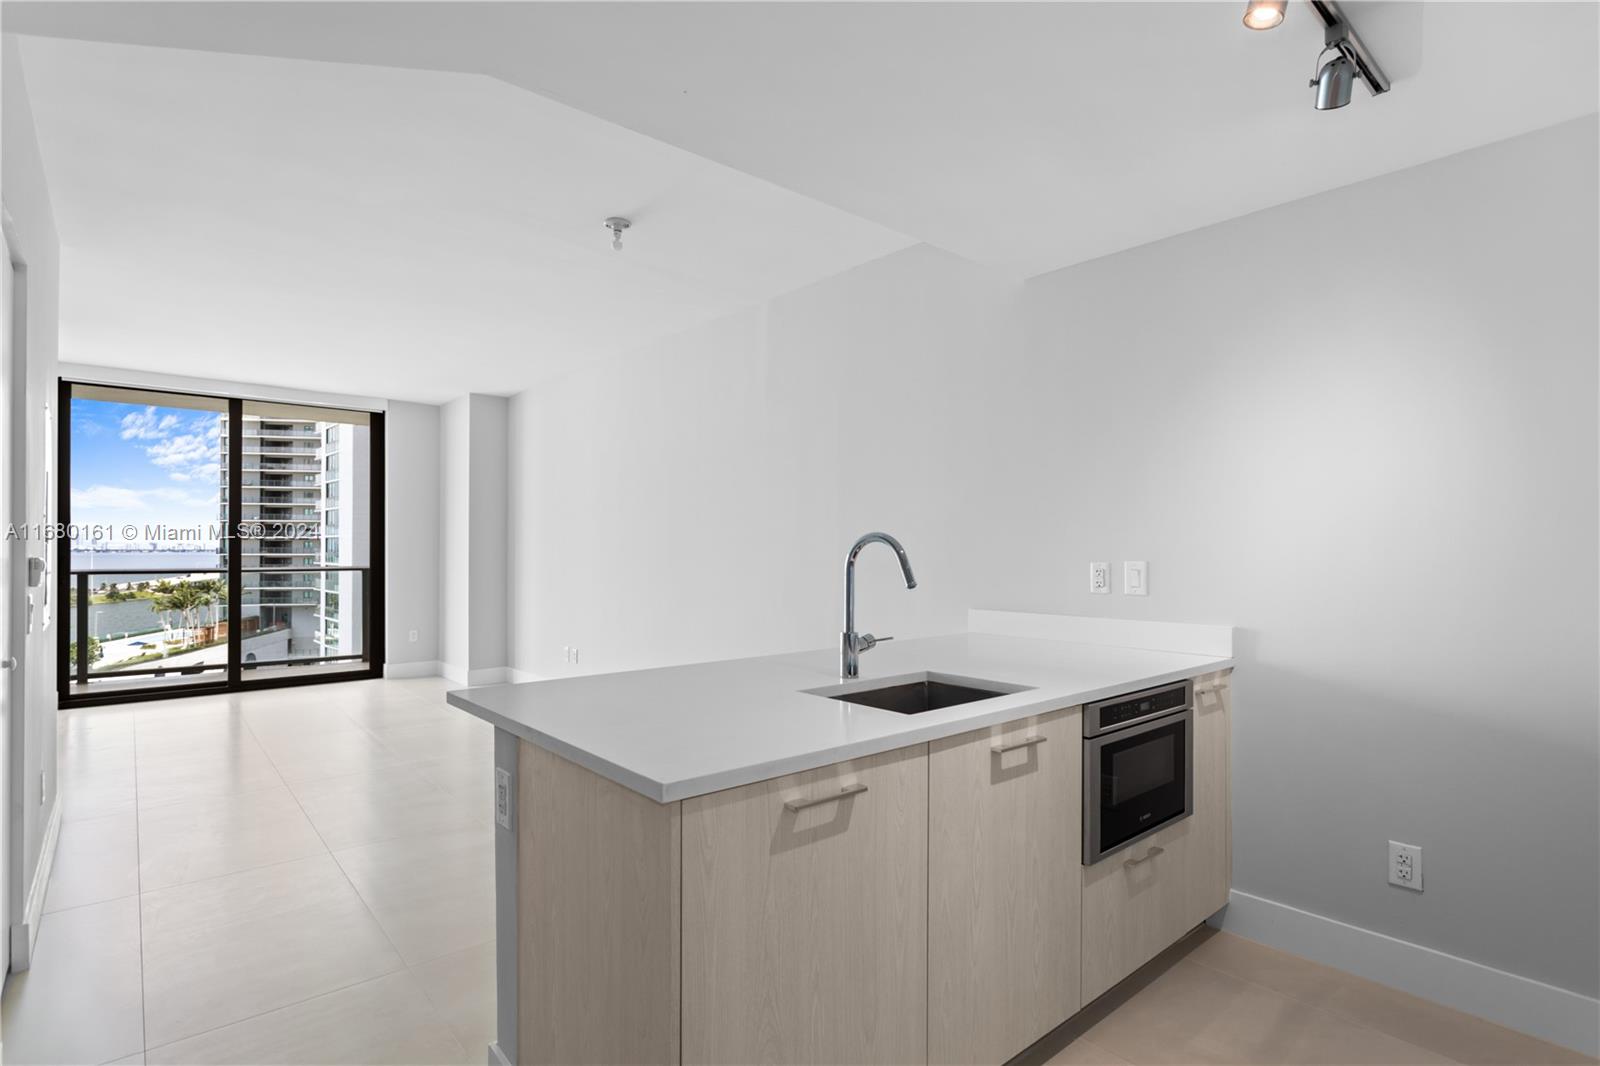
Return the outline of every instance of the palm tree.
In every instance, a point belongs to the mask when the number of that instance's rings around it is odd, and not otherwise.
[[[165,614],[171,612],[177,615],[181,626],[185,631],[184,644],[192,643],[198,624],[199,610],[210,602],[210,597],[200,590],[202,582],[174,584],[163,581],[157,584],[154,602],[155,609]]]

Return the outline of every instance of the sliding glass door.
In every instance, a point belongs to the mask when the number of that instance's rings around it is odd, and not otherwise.
[[[63,382],[62,393],[59,592],[69,621],[58,670],[63,703],[138,698],[381,675],[382,415],[375,413]]]

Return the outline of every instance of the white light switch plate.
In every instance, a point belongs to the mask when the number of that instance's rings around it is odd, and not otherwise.
[[[1144,561],[1125,561],[1124,566],[1124,573],[1123,590],[1125,594],[1143,596],[1148,595],[1148,564]]]
[[[1109,564],[1105,562],[1090,562],[1089,567],[1089,592],[1096,594],[1109,594],[1110,590],[1109,577]]]

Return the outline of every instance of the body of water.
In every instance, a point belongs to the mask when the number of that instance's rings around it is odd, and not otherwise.
[[[133,551],[104,551],[96,552],[73,550],[71,554],[71,565],[74,570],[110,570],[121,566],[134,569],[205,570],[219,568],[221,561],[217,552],[196,551],[192,552],[168,551],[145,552]],[[90,587],[97,588],[109,583],[150,580],[160,580],[158,576],[129,574],[105,574],[90,576]]]

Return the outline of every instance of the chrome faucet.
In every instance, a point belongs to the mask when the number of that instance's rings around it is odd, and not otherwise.
[[[870,650],[879,643],[893,639],[892,637],[876,637],[871,634],[858,634],[855,630],[855,585],[854,570],[857,557],[865,546],[874,542],[884,543],[896,553],[908,589],[914,589],[917,584],[907,555],[901,544],[893,537],[883,532],[869,532],[858,539],[848,553],[845,568],[844,630],[841,636],[841,678],[854,678],[859,676],[859,657],[861,652]]]

